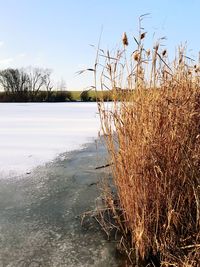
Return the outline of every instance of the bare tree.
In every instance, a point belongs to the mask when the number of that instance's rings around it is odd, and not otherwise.
[[[40,68],[38,68],[28,67],[25,71],[27,74],[29,78],[29,86],[28,91],[33,95],[31,96],[35,97],[44,84],[45,82],[45,73],[44,69]]]
[[[44,72],[43,80],[44,84],[44,89],[46,89],[47,93],[47,99],[48,101],[51,95],[51,92],[53,88],[52,80],[51,78],[52,70],[48,69],[45,69]]]
[[[16,93],[16,92],[20,93],[24,93],[28,91],[29,78],[27,74],[22,70],[9,68],[10,69],[7,69],[0,71],[0,84],[3,88],[5,92],[10,93]]]

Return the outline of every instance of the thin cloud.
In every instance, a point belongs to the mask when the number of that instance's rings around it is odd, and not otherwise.
[[[10,63],[14,61],[14,58],[10,58],[12,57],[8,58],[2,59],[0,61],[0,67],[5,67],[9,66]]]
[[[28,55],[25,53],[21,53],[16,56],[16,58],[22,59],[20,58],[24,58]]]
[[[20,63],[18,62],[20,62],[26,58],[27,54],[25,53],[20,53],[13,57],[3,58],[5,59],[0,59],[0,68],[15,67]],[[0,41],[0,45],[1,47],[1,43]]]

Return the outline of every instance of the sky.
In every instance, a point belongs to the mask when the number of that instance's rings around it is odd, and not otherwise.
[[[86,73],[82,75],[77,75],[78,71],[83,69],[92,67],[95,59],[95,49],[90,45],[97,45],[102,29],[101,46],[104,49],[112,49],[120,44],[122,33],[127,32],[129,38],[129,42],[132,42],[133,36],[137,36],[138,22],[139,16],[145,13],[151,13],[142,23],[148,36],[147,45],[151,46],[156,39],[165,36],[168,38],[164,43],[172,55],[177,47],[180,43],[187,43],[188,51],[189,55],[195,57],[199,51],[200,37],[199,33],[200,25],[200,1],[196,0],[142,0],[138,1],[130,0],[0,0],[0,69],[11,67],[17,68],[33,66],[52,69],[54,82],[58,82],[62,80],[66,81],[67,90],[83,90],[93,84],[93,79],[91,73]]]

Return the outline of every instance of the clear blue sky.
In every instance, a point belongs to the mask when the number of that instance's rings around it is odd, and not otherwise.
[[[199,30],[200,28],[200,1],[196,0],[137,0],[139,1],[129,0],[21,0],[0,0],[0,68],[13,67],[24,67],[32,65],[42,67],[52,68],[54,72],[54,79],[59,81],[62,77],[66,82],[68,89],[82,89],[92,84],[92,80],[87,73],[81,77],[74,75],[77,71],[85,67],[91,67],[94,61],[95,52],[88,44],[97,44],[101,29],[103,25],[102,47],[111,49],[120,42],[122,34],[125,30],[130,38],[137,33],[137,29],[138,17],[142,14],[147,13],[151,13],[150,18],[145,19],[144,24],[145,28],[148,32],[149,42],[153,40],[153,35],[155,31],[157,37],[167,36],[166,45],[173,54],[176,45],[186,41],[191,49],[190,55],[196,54],[199,50],[200,38]]]

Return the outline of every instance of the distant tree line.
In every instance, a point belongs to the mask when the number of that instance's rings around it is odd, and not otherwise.
[[[11,68],[5,69],[0,71],[0,102],[55,102],[78,101],[85,101],[83,102],[95,101],[99,98],[94,91],[89,90],[85,90],[81,91],[79,95],[75,94],[74,95],[71,91],[67,91],[63,80],[57,87],[53,86],[52,77],[51,79],[52,71],[49,69],[29,67],[27,68],[17,69]],[[105,98],[105,100],[112,100],[107,92],[103,95]]]
[[[70,92],[66,91],[58,91],[53,90],[53,85],[51,77],[52,71],[49,69],[37,68],[29,67],[25,69],[16,69],[10,68],[0,71],[0,87],[4,91],[0,93],[0,102],[35,102],[48,101],[53,102],[68,101],[72,101]]]

